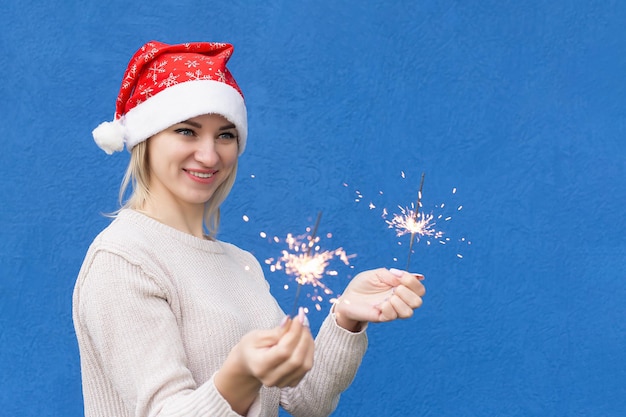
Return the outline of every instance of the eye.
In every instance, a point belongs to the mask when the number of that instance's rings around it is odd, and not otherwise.
[[[196,134],[194,130],[189,128],[179,128],[174,130],[175,132],[184,136],[195,136]]]
[[[235,132],[231,131],[225,131],[220,133],[219,133],[217,137],[217,140],[223,141],[225,142],[235,140],[237,139],[237,136]]]

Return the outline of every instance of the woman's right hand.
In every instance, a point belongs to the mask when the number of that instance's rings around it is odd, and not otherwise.
[[[299,313],[293,320],[287,317],[279,327],[269,330],[254,331],[245,335],[239,343],[233,350],[237,350],[241,360],[251,375],[257,379],[264,385],[270,387],[292,387],[297,385],[313,365],[314,343],[304,311],[301,307]]]
[[[301,308],[299,314],[293,319],[288,318],[278,327],[267,330],[257,330],[247,333],[231,351],[223,365],[216,375],[214,381],[216,387],[234,410],[241,414],[245,414],[256,397],[261,386],[274,387],[295,387],[313,366],[314,342],[305,313]]]

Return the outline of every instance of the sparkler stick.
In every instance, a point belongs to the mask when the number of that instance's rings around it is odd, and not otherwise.
[[[321,218],[322,212],[320,211],[317,216],[315,224],[311,234],[308,239],[309,241],[307,247],[306,258],[310,257],[311,251],[315,243],[316,236],[319,225]],[[292,306],[291,317],[295,317],[298,305],[299,296],[301,291],[302,283],[301,279],[295,279],[298,283],[293,307]]]
[[[419,217],[419,211],[421,204],[422,192],[424,181],[425,173],[422,173],[421,178],[420,184],[418,192],[417,202],[414,214],[414,221],[417,222]],[[406,270],[408,271],[410,267],[411,256],[415,239],[415,232],[412,232],[411,235],[409,247],[409,251],[407,259],[407,263]]]

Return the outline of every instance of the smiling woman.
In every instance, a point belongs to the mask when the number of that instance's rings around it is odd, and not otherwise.
[[[205,235],[203,228],[204,205],[224,182],[229,190],[235,177],[238,154],[237,130],[235,126],[218,113],[199,116],[174,125],[156,134],[146,142],[148,159],[147,164],[150,168],[150,176],[148,182],[149,196],[142,206],[135,208],[140,212],[199,238]],[[190,224],[186,219],[192,214],[196,221]],[[185,215],[173,217],[175,213],[185,213]]]
[[[112,223],[95,238],[84,260],[74,290],[73,317],[80,350],[85,412],[86,416],[277,416],[281,406],[295,416],[328,416],[335,408],[341,393],[350,385],[367,347],[366,324],[410,317],[425,292],[420,276],[397,270],[379,269],[361,272],[351,281],[313,339],[304,310],[292,318],[284,314],[271,294],[259,263],[249,252],[216,239],[220,206],[233,186],[239,157],[244,151],[247,138],[247,118],[243,95],[226,66],[232,52],[232,45],[217,43],[189,43],[175,46],[151,41],[134,54],[124,76],[113,121],[103,123],[93,131],[95,141],[109,154],[127,148],[132,155],[120,192],[121,207]],[[133,187],[129,199],[122,201],[128,187]]]

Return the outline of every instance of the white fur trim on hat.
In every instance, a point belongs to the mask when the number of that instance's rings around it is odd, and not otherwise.
[[[225,83],[213,80],[195,80],[172,85],[137,105],[124,115],[124,122],[126,143],[128,150],[157,133],[173,125],[197,116],[205,114],[220,114],[235,125],[238,132],[239,144],[239,156],[243,153],[246,145],[247,133],[247,113],[243,97],[236,89]]]
[[[110,155],[114,152],[122,151],[124,148],[124,128],[119,119],[117,119],[111,122],[103,122],[92,131],[93,138],[98,146]]]

